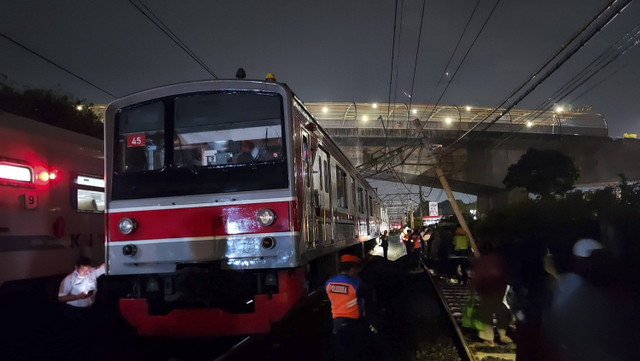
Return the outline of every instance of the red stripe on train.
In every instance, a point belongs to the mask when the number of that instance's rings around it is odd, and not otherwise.
[[[277,202],[275,203],[264,203],[202,207],[160,210],[134,211],[108,214],[109,223],[108,228],[110,236],[110,241],[127,241],[189,237],[223,236],[227,235],[284,232],[291,230],[291,224],[289,220],[290,206],[295,207],[295,202]],[[118,222],[124,217],[133,218],[138,224],[138,229],[129,235],[122,235],[118,229]],[[264,208],[270,209],[277,215],[274,223],[268,226],[261,226],[256,217],[259,210]]]

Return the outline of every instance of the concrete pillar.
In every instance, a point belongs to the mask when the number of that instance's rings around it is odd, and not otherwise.
[[[490,194],[481,194],[477,195],[477,209],[479,217],[482,217],[488,213],[491,209],[505,208],[513,204],[524,201],[528,198],[528,194],[524,188],[517,188],[509,191],[507,190]]]

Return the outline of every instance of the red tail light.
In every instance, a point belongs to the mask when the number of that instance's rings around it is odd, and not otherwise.
[[[36,184],[43,185],[45,185],[49,183],[49,181],[52,181],[58,178],[59,174],[58,170],[54,169],[48,170],[42,167],[35,167],[35,180]]]

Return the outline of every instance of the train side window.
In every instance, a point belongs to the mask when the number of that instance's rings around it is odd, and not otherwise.
[[[310,186],[309,167],[309,157],[308,144],[308,140],[307,136],[303,136],[302,148],[303,160],[303,171],[305,175],[306,183],[307,186]]]
[[[338,167],[336,167],[336,182],[337,190],[336,188],[337,198],[337,203],[338,207],[344,208],[348,208],[347,199],[347,188],[346,181],[347,177],[344,171]]]
[[[373,208],[374,207],[373,202],[373,198],[372,196],[368,196],[368,204],[369,208],[368,212],[369,216],[373,216],[374,215]]]
[[[363,188],[359,187],[357,189],[357,194],[358,212],[360,213],[364,213],[365,211],[364,202],[365,204]]]
[[[357,204],[356,197],[356,185],[355,180],[352,176],[351,179],[351,201],[354,208],[355,209]]]
[[[329,169],[327,160],[325,158],[324,162],[324,166],[325,184],[325,190],[328,194],[330,189],[330,184]]]
[[[30,167],[25,165],[4,163],[0,163],[0,179],[9,181],[28,182],[30,183],[33,182],[33,173]]]
[[[321,192],[323,189],[323,177],[322,164],[322,160],[318,155],[318,160],[314,165],[314,174],[316,171],[315,169],[317,165],[318,179],[318,187]]]
[[[82,175],[78,175],[74,179],[73,188],[76,190],[70,194],[75,195],[75,198],[72,198],[72,202],[76,211],[83,212],[104,212],[105,206],[105,194],[104,190],[105,184],[104,179],[95,177]]]

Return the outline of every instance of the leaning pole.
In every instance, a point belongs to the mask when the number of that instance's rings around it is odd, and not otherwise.
[[[479,252],[474,239],[463,216],[453,195],[452,191],[444,174],[440,166],[437,165],[435,166],[436,174],[438,177],[450,203],[453,209],[457,219],[463,229],[467,234],[469,238],[472,250],[475,257],[479,257]]]

